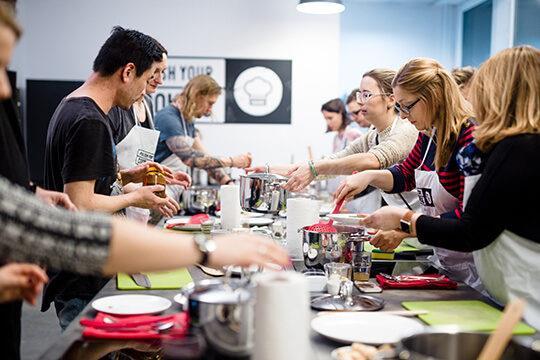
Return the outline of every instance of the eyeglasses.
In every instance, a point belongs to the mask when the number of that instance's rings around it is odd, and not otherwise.
[[[370,99],[376,96],[386,96],[391,94],[385,93],[378,93],[374,94],[370,92],[366,91],[357,91],[356,94],[356,99],[357,103],[363,104],[367,103]]]
[[[420,98],[414,101],[414,102],[407,106],[403,105],[400,105],[400,104],[396,102],[395,107],[396,110],[406,115],[409,115],[411,110],[420,100]]]

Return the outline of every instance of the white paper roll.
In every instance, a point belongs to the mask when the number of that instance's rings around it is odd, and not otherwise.
[[[254,280],[257,284],[257,301],[255,307],[255,345],[253,353],[253,360],[307,360],[313,358],[311,351],[309,336],[310,307],[307,281],[302,274],[282,271],[262,273],[255,276]]]
[[[221,225],[223,229],[227,230],[231,230],[237,228],[241,226],[241,211],[240,202],[239,185],[222,185],[220,189],[221,217]]]
[[[304,198],[292,198],[287,200],[287,250],[293,260],[303,259],[302,246],[302,233],[297,231],[305,226],[316,224],[319,220],[319,210],[320,204],[318,201]]]

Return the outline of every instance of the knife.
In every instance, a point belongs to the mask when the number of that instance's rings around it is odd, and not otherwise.
[[[148,289],[151,288],[151,284],[150,280],[147,275],[140,273],[135,273],[137,274],[132,274],[130,275],[132,279],[137,285]]]

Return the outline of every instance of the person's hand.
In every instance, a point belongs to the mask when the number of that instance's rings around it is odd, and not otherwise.
[[[400,228],[400,221],[408,210],[408,209],[399,207],[391,206],[384,206],[363,219],[363,223],[367,226],[373,228],[384,230],[394,230]]]
[[[163,185],[155,185],[151,186],[144,186],[129,194],[134,199],[132,205],[138,207],[156,210],[166,217],[171,217],[178,213],[180,206],[175,200],[167,196],[166,198],[162,198],[156,195],[155,192],[159,192],[164,190]]]
[[[67,194],[59,192],[46,190],[38,187],[36,189],[36,195],[39,199],[48,204],[54,206],[60,206],[68,210],[73,211],[77,211],[77,207],[72,202]]]
[[[181,171],[173,172],[173,176],[168,183],[174,185],[179,185],[184,187],[185,188],[191,186],[192,180],[189,174],[186,173]]]
[[[290,176],[288,182],[284,185],[284,189],[295,192],[302,190],[310,184],[315,178],[312,173],[308,164],[298,165],[295,170],[289,172],[286,176]]]
[[[231,156],[232,162],[231,167],[242,168],[249,168],[251,165],[252,160],[252,156],[250,152],[243,154],[232,157]]]
[[[129,169],[125,169],[120,171],[123,185],[130,183],[139,183],[143,182],[147,172],[150,167],[154,167],[155,168],[164,175],[168,183],[175,177],[172,170],[166,166],[160,164],[155,162],[145,162]]]
[[[379,230],[376,234],[370,241],[371,244],[376,247],[383,251],[388,252],[392,251],[398,247],[401,244],[402,240],[410,236],[410,235],[404,232],[400,231],[393,230],[387,231]]]
[[[249,172],[262,173],[266,173],[266,172],[279,175],[288,177],[296,170],[298,169],[299,165],[293,164],[289,164],[285,165],[269,165],[267,170],[267,166],[261,166],[249,167],[245,169],[249,174]]]
[[[33,305],[35,305],[37,297],[42,291],[44,284],[49,280],[44,270],[38,266],[33,264],[13,263],[0,267],[0,303],[13,301],[23,299]]]
[[[370,179],[366,173],[358,173],[346,177],[346,178],[340,185],[336,191],[334,197],[337,204],[344,198],[344,201],[348,201],[368,187],[370,183]]]
[[[284,249],[269,238],[247,234],[233,234],[219,236],[215,238],[217,249],[209,256],[209,265],[215,267],[221,267],[227,265],[247,266],[254,265],[265,266],[269,264],[276,264],[283,267],[289,264],[290,260],[287,253]]]

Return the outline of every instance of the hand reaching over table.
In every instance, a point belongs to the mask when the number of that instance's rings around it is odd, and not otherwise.
[[[49,280],[44,270],[38,266],[33,264],[19,263],[12,263],[0,267],[0,303],[13,301],[23,299],[29,303],[35,305],[37,297],[41,292],[45,283]]]

